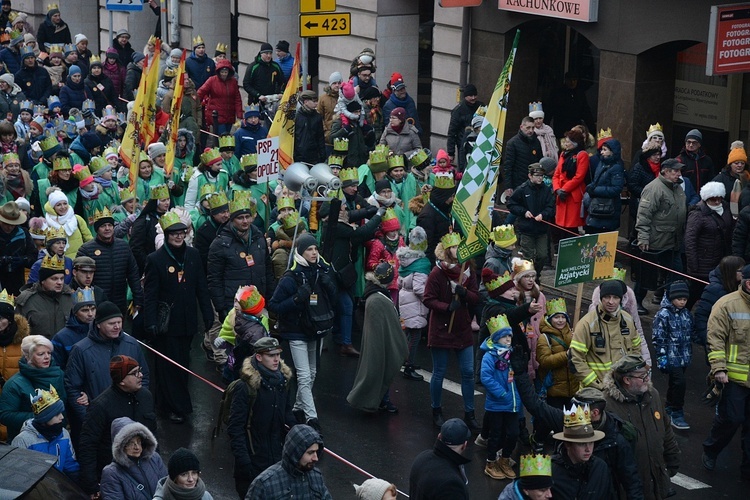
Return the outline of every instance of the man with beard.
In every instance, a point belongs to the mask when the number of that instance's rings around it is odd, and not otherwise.
[[[504,194],[509,197],[517,187],[527,181],[528,166],[534,163],[538,163],[542,157],[542,148],[539,140],[534,131],[534,121],[531,117],[527,116],[522,119],[518,133],[507,141],[504,153],[504,157],[502,166],[503,170],[503,181],[505,188]]]
[[[476,86],[468,82],[463,89],[463,99],[459,104],[455,106],[451,112],[451,117],[448,129],[447,151],[449,155],[452,165],[456,156],[455,150],[458,150],[459,157],[466,154],[462,149],[462,140],[466,128],[470,126],[474,115],[478,108],[485,104],[477,99],[478,93]]]

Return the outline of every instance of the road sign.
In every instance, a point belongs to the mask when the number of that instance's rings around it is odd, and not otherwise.
[[[351,34],[351,12],[335,12],[337,13],[315,14],[302,14],[299,16],[300,22],[300,37],[321,37],[347,35]]]
[[[336,0],[300,0],[300,13],[303,14],[309,13],[328,12],[334,12],[336,9]]]
[[[143,11],[143,4],[142,0],[107,0],[106,5],[106,9],[112,11]]]
[[[278,179],[280,167],[278,159],[279,137],[274,137],[262,139],[257,141],[256,145],[258,165],[257,168],[257,183],[267,182]]]

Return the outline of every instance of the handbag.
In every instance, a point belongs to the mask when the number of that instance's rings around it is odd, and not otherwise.
[[[615,211],[614,200],[610,198],[592,198],[589,205],[588,210],[589,215],[596,217],[608,217],[614,215]]]
[[[167,333],[169,329],[170,320],[172,304],[167,303],[160,300],[157,305],[157,321],[156,325],[159,333]]]
[[[348,289],[356,283],[357,279],[357,274],[356,269],[354,263],[348,262],[341,270],[337,270],[338,279],[342,289]]]

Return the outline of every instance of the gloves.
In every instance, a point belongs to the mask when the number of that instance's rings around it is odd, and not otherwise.
[[[454,299],[451,302],[448,309],[449,312],[452,312],[459,308],[461,304],[460,303],[459,301]]]
[[[219,349],[223,348],[223,345],[225,342],[224,338],[218,337],[213,341],[214,348],[215,346],[218,350]]]
[[[455,288],[455,293],[461,298],[465,298],[467,293],[467,292],[466,288],[461,285],[457,285]]]
[[[564,201],[567,197],[568,193],[565,191],[561,189],[558,189],[556,192],[557,197],[562,201]]]
[[[511,351],[509,362],[515,374],[522,374],[527,372],[528,365],[528,361],[522,349],[513,349],[512,353]]]
[[[298,289],[293,300],[297,304],[302,304],[308,301],[312,291],[310,286],[307,282],[298,288]]]
[[[376,216],[377,215],[381,217],[382,217],[386,211],[386,208],[384,207],[379,207],[376,212]]]

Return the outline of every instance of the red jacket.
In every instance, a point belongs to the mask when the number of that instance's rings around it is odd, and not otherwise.
[[[431,271],[426,282],[424,294],[424,305],[430,309],[430,314],[428,328],[428,347],[433,347],[451,349],[463,349],[473,345],[473,338],[471,326],[471,317],[468,306],[476,305],[479,301],[478,287],[475,273],[473,269],[463,284],[467,291],[466,300],[455,312],[452,329],[449,333],[449,325],[452,313],[448,310],[454,296],[448,275],[437,265]]]
[[[383,260],[390,262],[394,269],[394,277],[392,282],[387,287],[388,290],[398,290],[398,276],[399,260],[396,253],[390,253],[381,239],[377,238],[372,240],[368,251],[366,271],[374,271],[375,267]],[[404,238],[399,236],[398,248],[405,246]]]
[[[561,154],[557,166],[553,175],[553,192],[561,189],[569,195],[563,200],[557,197],[556,206],[555,221],[557,225],[568,228],[583,226],[585,223],[585,219],[581,217],[581,206],[586,186],[586,176],[589,171],[589,157],[587,151],[583,150],[576,154],[576,173],[572,179],[568,179],[563,170],[564,155]]]
[[[234,124],[235,120],[242,118],[242,102],[237,79],[233,77],[235,73],[230,61],[225,59],[220,61],[216,66],[216,74],[212,76],[202,85],[198,91],[198,95],[199,101],[205,104],[204,110],[205,122],[208,126],[212,125],[212,114],[214,110],[218,111],[218,119],[220,124]],[[219,76],[219,71],[225,68],[229,69],[229,74],[226,80],[222,81]]]

